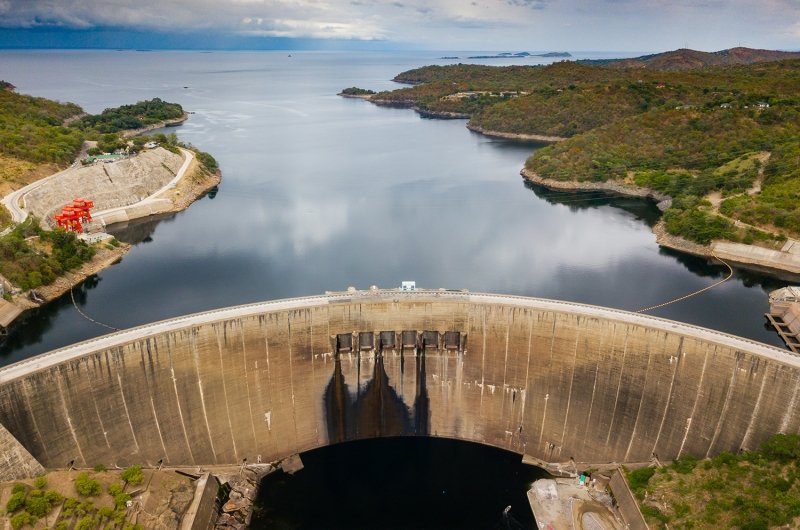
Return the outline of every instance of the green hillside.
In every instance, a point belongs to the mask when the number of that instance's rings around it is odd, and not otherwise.
[[[725,528],[729,529],[766,530],[770,528],[797,528],[797,518],[800,514],[800,469],[797,464],[800,453],[800,436],[777,434],[763,444],[760,451],[735,454],[725,452],[711,459],[699,460],[690,456],[684,456],[668,466],[660,468],[644,468],[628,473],[628,480],[651,529]]]
[[[775,246],[787,236],[800,236],[800,160],[800,59],[677,71],[599,66],[564,61],[545,66],[496,67],[479,65],[428,66],[401,73],[394,80],[414,86],[376,94],[369,99],[379,104],[413,107],[430,114],[445,113],[470,117],[470,126],[491,132],[563,137],[568,139],[538,151],[526,163],[527,171],[555,180],[620,181],[657,190],[674,196],[673,208],[664,214],[668,232],[705,244],[716,238]],[[754,226],[734,225],[737,220]]]
[[[70,103],[64,104],[42,98],[18,94],[7,88],[0,91],[0,153],[19,159],[35,163],[46,163],[67,164],[73,160],[83,141],[83,134],[75,129],[63,126],[64,120],[82,112],[80,107]]]

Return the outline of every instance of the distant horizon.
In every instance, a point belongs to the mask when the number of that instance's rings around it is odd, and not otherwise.
[[[710,53],[741,47],[745,48],[792,52],[800,51],[800,47],[790,48],[776,48],[753,46],[737,43],[721,48],[705,48],[680,45],[672,48],[654,49],[572,48],[548,47],[468,47],[450,48],[430,47],[387,40],[301,38],[279,37],[252,37],[232,35],[219,35],[212,37],[195,33],[178,32],[169,34],[160,32],[131,31],[120,28],[95,28],[91,30],[46,27],[48,28],[0,28],[0,50],[59,50],[162,51],[307,51],[446,52],[458,53],[489,52],[495,53],[512,52],[546,53],[551,52],[633,54],[639,55],[664,53],[684,49]]]
[[[711,52],[738,47],[792,51],[800,49],[800,7],[795,0],[729,0],[725,3],[690,0],[603,0],[589,3],[582,0],[441,0],[432,3],[426,0],[286,0],[278,2],[259,0],[0,0],[0,49],[143,49],[176,50],[469,50],[473,49],[560,50],[614,50],[631,53],[643,49],[668,51],[683,48]]]

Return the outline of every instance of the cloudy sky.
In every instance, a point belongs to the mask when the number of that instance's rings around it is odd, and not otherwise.
[[[297,39],[321,43],[349,41],[365,46],[406,47],[445,50],[581,50],[660,51],[684,47],[710,51],[737,46],[800,50],[800,0],[342,0],[0,0],[0,47],[46,47],[80,40],[101,45],[105,41],[135,36],[134,42],[146,41],[150,47],[173,46],[177,35],[187,42],[215,42],[237,47]]]

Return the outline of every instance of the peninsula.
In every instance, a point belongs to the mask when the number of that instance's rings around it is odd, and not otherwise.
[[[13,85],[4,82],[0,97],[2,101],[0,143],[0,191],[3,195],[0,220],[3,230],[0,239],[0,283],[4,300],[0,300],[0,326],[6,327],[25,310],[57,298],[89,276],[119,261],[129,248],[104,232],[106,226],[146,216],[181,211],[220,182],[219,168],[211,155],[180,143],[175,134],[147,136],[141,134],[162,127],[181,123],[189,117],[180,105],[155,99],[104,111],[98,115],[89,115],[73,104],[65,104],[15,93]],[[81,227],[81,233],[65,231],[57,225],[54,216],[77,197],[93,201],[92,220]]]
[[[395,81],[413,86],[363,97],[378,105],[411,108],[428,117],[468,119],[467,128],[489,136],[551,144],[534,152],[522,171],[523,177],[538,185],[565,190],[598,190],[655,199],[665,213],[654,229],[659,244],[696,255],[717,256],[743,267],[794,278],[800,274],[800,205],[795,198],[800,190],[800,61],[795,54],[738,48],[707,54],[682,50],[650,57],[647,68],[634,63],[588,64],[563,61],[544,66],[491,66],[462,64],[424,67],[397,74]],[[706,57],[708,62],[680,64],[680,57]]]

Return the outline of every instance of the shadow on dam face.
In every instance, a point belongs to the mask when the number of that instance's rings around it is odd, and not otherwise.
[[[267,302],[191,315],[116,333],[0,368],[0,441],[48,467],[111,465],[223,465],[270,461],[344,441],[378,437],[429,436],[477,442],[550,462],[647,462],[654,456],[667,461],[685,453],[700,457],[755,448],[771,434],[800,432],[800,358],[786,351],[706,329],[617,310],[548,300],[464,292],[369,290]]]
[[[414,356],[416,393],[413,406],[407,406],[400,395],[392,386],[384,366],[383,354],[376,354],[372,362],[372,378],[364,385],[357,382],[354,389],[347,385],[342,371],[340,355],[336,355],[334,363],[334,372],[325,391],[325,408],[329,444],[338,443],[365,438],[390,437],[409,435],[417,435],[424,436],[429,434],[429,400],[427,394],[427,387],[424,352],[410,354]],[[361,380],[362,355],[357,353],[357,381]],[[403,377],[405,370],[405,357],[401,352],[400,372]]]

